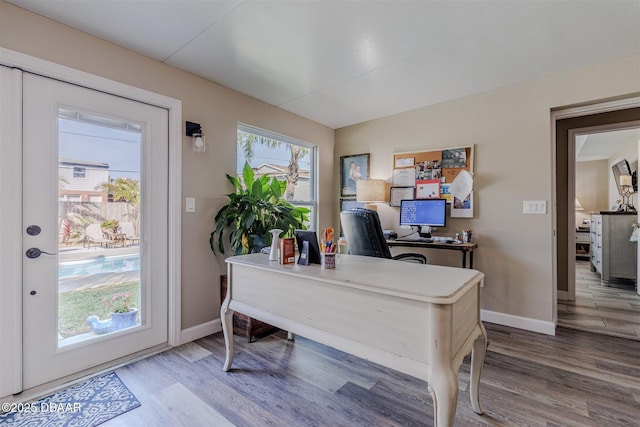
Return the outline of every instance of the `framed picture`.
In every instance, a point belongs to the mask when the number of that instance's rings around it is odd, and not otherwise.
[[[392,206],[399,207],[401,204],[401,200],[406,200],[414,198],[414,191],[415,191],[414,187],[390,187],[390,198],[389,205]]]
[[[415,198],[419,199],[440,198],[440,179],[427,179],[429,180],[416,181],[416,191]]]
[[[341,199],[340,202],[340,211],[341,211],[354,208],[364,208],[365,203],[363,202],[359,202],[354,199]]]
[[[340,157],[341,192],[339,196],[343,197],[356,195],[356,181],[369,178],[369,165],[370,153],[345,156]]]
[[[460,200],[454,197],[451,206],[451,218],[473,218],[473,190],[465,200]]]

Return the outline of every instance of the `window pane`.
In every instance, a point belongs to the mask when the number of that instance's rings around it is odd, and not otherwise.
[[[248,162],[253,169],[256,177],[264,175],[275,177],[279,180],[288,182],[284,198],[295,205],[295,202],[306,202],[313,205],[315,200],[313,163],[314,165],[315,148],[311,145],[291,138],[242,125],[239,125],[237,135],[237,174],[241,177],[243,165]],[[314,208],[307,204],[303,204],[307,207]]]

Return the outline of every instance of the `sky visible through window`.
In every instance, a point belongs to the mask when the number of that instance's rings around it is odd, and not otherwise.
[[[131,132],[60,118],[58,122],[59,126],[59,157],[96,162],[109,163],[109,177],[114,179],[125,177],[140,180],[141,155],[141,133]]]

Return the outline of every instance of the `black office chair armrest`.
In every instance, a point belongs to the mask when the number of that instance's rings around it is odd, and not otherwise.
[[[425,255],[414,253],[403,253],[392,257],[392,259],[423,264],[427,264],[427,260]]]

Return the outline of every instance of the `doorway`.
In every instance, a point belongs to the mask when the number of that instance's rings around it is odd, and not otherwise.
[[[556,262],[556,275],[558,310],[567,309],[562,301],[575,301],[575,286],[576,274],[580,274],[580,263],[584,263],[588,266],[589,260],[576,262],[576,226],[581,224],[576,224],[576,199],[574,189],[575,172],[576,168],[575,157],[575,147],[571,139],[583,129],[599,127],[606,127],[610,129],[634,127],[629,125],[640,120],[640,101],[637,97],[629,99],[554,112],[555,138],[555,164],[556,178],[555,182]],[[592,328],[586,326],[582,329],[605,333],[597,329],[594,322]]]
[[[127,355],[167,342],[167,249],[168,159],[167,110],[32,74],[23,73],[23,252],[23,387],[30,388]],[[121,326],[116,319],[129,311],[135,316],[127,327]]]
[[[180,101],[0,48],[0,85],[3,95],[0,105],[0,166],[2,208],[0,212],[0,237],[3,243],[0,260],[0,287],[3,297],[0,301],[0,340],[6,345],[0,346],[0,398],[21,392],[26,396],[125,361],[130,357],[180,343],[180,209],[182,120]],[[103,130],[124,125],[139,139],[130,142],[139,152],[139,203],[131,199],[117,212],[123,223],[133,222],[131,235],[120,226],[114,236],[105,236],[102,222],[86,213],[67,228],[70,211],[64,200],[80,205],[69,177],[60,172],[67,167],[71,178],[90,180],[91,169],[102,169],[102,161],[79,156],[85,165],[67,161],[60,139],[64,123],[74,121],[76,126],[96,125]],[[101,262],[101,273],[113,274],[102,269],[106,264],[134,277],[135,286],[128,292],[138,308],[133,326],[97,331],[88,325],[71,333],[61,333],[62,304],[60,277],[69,278],[87,259],[61,260],[71,249],[95,255],[91,261],[111,258],[108,263]],[[113,203],[123,203],[126,198],[115,194],[111,188],[97,189],[106,181],[100,181],[79,198],[88,202],[80,210],[99,203],[96,191]],[[99,224],[105,242],[88,242],[84,220]],[[118,250],[136,255],[138,260],[115,260]],[[77,132],[86,141],[91,132]],[[102,313],[98,320],[107,320]]]
[[[638,144],[640,137],[640,123],[621,123],[583,129],[571,129],[570,134],[570,150],[574,151],[575,228],[575,249],[574,256],[568,258],[570,274],[572,270],[576,273],[569,283],[566,300],[559,297],[557,314],[559,326],[640,340],[640,297],[636,292],[637,268],[636,245],[628,241],[631,230],[630,224],[635,221],[636,215],[598,215],[593,217],[595,225],[591,226],[592,214],[611,211],[621,198],[612,173],[612,166],[622,159],[629,160],[631,171],[637,170]],[[618,227],[621,233],[607,241],[606,248],[602,249],[602,240],[595,236],[603,236],[602,221],[606,222],[609,235],[613,232],[608,225]],[[613,258],[608,258],[603,266],[602,254]],[[616,247],[607,247],[614,242]]]

